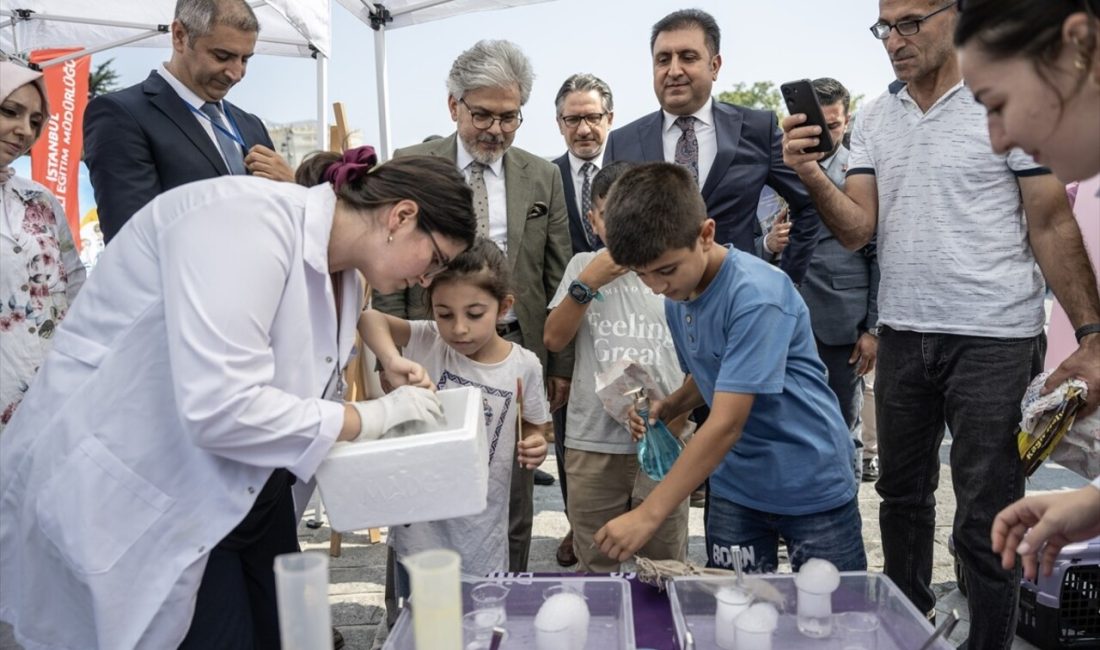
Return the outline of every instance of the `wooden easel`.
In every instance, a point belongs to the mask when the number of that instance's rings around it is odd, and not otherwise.
[[[357,333],[355,345],[359,352],[349,363],[345,373],[347,392],[345,397],[346,401],[355,401],[382,396],[382,392],[374,366],[374,356],[364,345]],[[345,151],[348,138],[346,115],[342,103],[338,102],[333,104],[336,124],[329,127],[329,151],[339,153]],[[330,535],[330,556],[338,558],[341,554],[342,534],[334,531]],[[368,530],[370,543],[378,543],[381,538],[380,528],[372,528]],[[366,305],[371,295],[370,286],[364,281],[365,292],[361,304]]]

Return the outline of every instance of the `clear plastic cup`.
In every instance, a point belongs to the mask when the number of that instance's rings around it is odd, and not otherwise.
[[[506,604],[509,588],[497,583],[488,582],[475,585],[470,593],[474,610],[491,610],[499,612],[500,626],[506,621]]]
[[[839,637],[842,650],[877,650],[877,636],[880,625],[878,617],[874,613],[868,612],[852,612],[839,613],[835,618],[836,627],[835,636]]]
[[[734,587],[722,587],[716,592],[715,632],[717,645],[724,650],[735,650],[735,620],[739,614],[748,609],[751,604],[751,597],[748,593]]]
[[[332,650],[331,614],[328,596],[329,574],[329,557],[318,551],[277,555],[274,564],[280,636],[283,649],[288,650],[310,650],[317,649]]]
[[[464,650],[488,650],[491,644],[493,629],[504,624],[503,609],[497,608],[476,609],[462,616]]]

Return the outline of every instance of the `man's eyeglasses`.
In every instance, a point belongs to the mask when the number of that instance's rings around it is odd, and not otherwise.
[[[900,36],[911,36],[917,34],[920,30],[921,24],[932,17],[949,9],[956,6],[956,2],[952,2],[924,16],[891,24],[881,21],[876,23],[869,28],[875,38],[882,40],[886,40],[889,36],[891,29],[895,29]]]
[[[443,253],[436,241],[434,236],[431,231],[426,231],[434,250],[430,264],[423,274],[421,274],[424,279],[429,280],[435,278],[447,268],[451,261]]]
[[[467,110],[471,116],[473,124],[478,130],[488,130],[493,126],[494,122],[498,122],[500,126],[500,130],[505,133],[510,133],[516,131],[519,127],[523,120],[521,112],[511,113],[498,116],[488,112],[471,108],[462,98],[458,100]]]
[[[569,128],[575,128],[579,126],[582,120],[592,127],[599,126],[603,119],[609,113],[605,112],[593,113],[582,115],[559,116],[559,119]]]

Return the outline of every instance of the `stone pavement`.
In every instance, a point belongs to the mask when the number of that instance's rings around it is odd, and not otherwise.
[[[386,548],[384,543],[370,544],[366,534],[344,535],[341,556],[330,560],[331,581],[330,594],[333,622],[344,635],[348,650],[364,650],[382,648],[386,634],[384,600]],[[938,596],[937,610],[944,613],[956,608],[962,619],[951,636],[953,643],[961,642],[968,634],[969,614],[966,601],[956,587],[953,565],[947,546],[955,504],[948,465],[941,465],[940,487],[936,494],[938,506],[933,587]],[[529,570],[537,572],[562,572],[554,559],[559,541],[569,528],[562,511],[560,487],[556,483],[551,486],[535,486],[535,517]],[[882,571],[883,563],[878,522],[878,498],[871,483],[862,483],[859,496],[865,544],[870,571]],[[689,523],[689,560],[699,564],[705,564],[702,508],[692,508]],[[302,525],[299,530],[302,549],[328,549],[329,533],[327,526],[314,531]],[[541,468],[556,476],[556,464],[551,454]],[[1018,638],[1013,650],[1034,650],[1034,646]]]

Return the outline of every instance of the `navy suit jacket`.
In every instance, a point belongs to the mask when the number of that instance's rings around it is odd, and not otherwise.
[[[819,215],[798,175],[782,162],[781,135],[774,112],[757,110],[715,101],[713,111],[717,140],[717,154],[701,190],[709,216],[717,222],[716,241],[755,254],[756,210],[762,186],[769,185],[789,203],[792,224],[789,243],[780,264],[795,283],[800,283],[807,269],[821,227]],[[604,164],[617,160],[640,161],[664,161],[662,132],[664,125],[663,112],[659,110],[610,132],[604,155]]]
[[[808,307],[814,334],[823,344],[835,346],[854,345],[863,332],[877,325],[877,296],[880,274],[877,258],[877,241],[874,237],[870,243],[856,251],[851,251],[842,246],[830,230],[823,226],[811,262],[799,290]],[[842,146],[829,162],[826,172],[835,183],[842,187],[849,154],[848,148]]]
[[[186,103],[158,73],[153,71],[145,81],[122,90],[97,97],[88,104],[84,120],[85,159],[96,199],[100,224],[105,240],[109,241],[138,210],[162,192],[187,183],[230,174],[220,152]],[[223,100],[223,107],[236,122],[247,149],[258,143],[275,148],[261,120]]]
[[[597,250],[590,246],[585,235],[583,221],[587,216],[579,214],[578,204],[568,153],[552,161],[559,167],[563,183],[565,197],[568,213],[568,222],[573,254]]]

